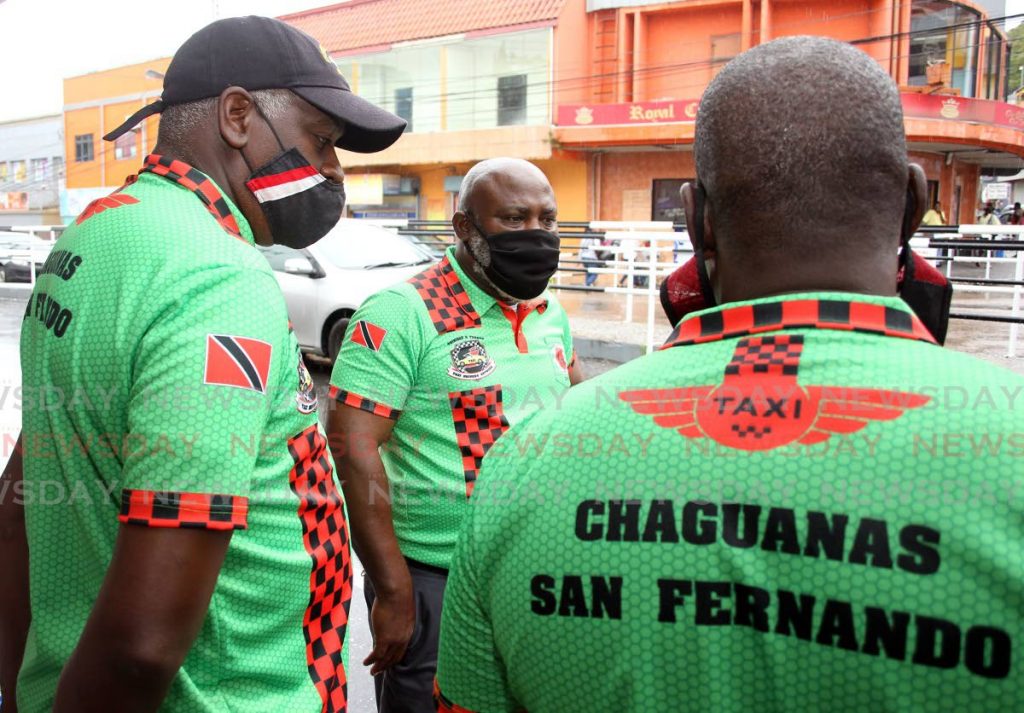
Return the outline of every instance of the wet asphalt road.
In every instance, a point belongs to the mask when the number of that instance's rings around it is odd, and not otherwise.
[[[12,392],[20,383],[20,364],[18,350],[21,322],[28,294],[12,297],[8,294],[0,293],[0,467],[7,462],[9,448],[20,429],[20,412],[13,408]],[[369,632],[362,580],[362,567],[356,559],[354,570],[354,591],[350,615],[349,670],[349,709],[354,713],[372,713],[375,709],[372,679],[361,663],[372,647],[372,639]],[[327,361],[310,357],[306,360],[319,394],[325,394],[330,376],[330,365]],[[611,368],[614,363],[594,360],[583,364],[586,375],[592,376]]]

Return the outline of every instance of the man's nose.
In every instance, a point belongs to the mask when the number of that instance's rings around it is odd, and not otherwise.
[[[342,184],[344,181],[345,174],[339,162],[336,153],[320,167],[320,171],[322,175],[333,183]]]

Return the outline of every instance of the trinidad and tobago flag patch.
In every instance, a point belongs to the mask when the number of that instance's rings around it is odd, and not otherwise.
[[[377,352],[381,349],[387,330],[364,320],[359,320],[353,326],[350,340],[373,351]]]
[[[771,450],[795,442],[811,446],[827,440],[834,434],[851,434],[864,428],[872,421],[890,421],[899,418],[906,410],[919,408],[930,401],[928,396],[906,392],[845,386],[800,385],[797,379],[804,343],[802,334],[745,338],[739,341],[720,385],[628,391],[618,394],[636,413],[652,417],[658,426],[675,430],[682,436],[692,439],[709,438],[726,447],[749,451]]]
[[[272,347],[269,343],[256,339],[234,336],[209,334],[206,339],[206,350],[204,383],[236,387],[266,393],[271,360]]]

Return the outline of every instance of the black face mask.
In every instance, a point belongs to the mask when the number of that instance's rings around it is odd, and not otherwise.
[[[256,198],[267,221],[274,243],[297,249],[306,248],[327,234],[340,220],[345,204],[344,186],[328,180],[294,148],[285,150],[273,126],[264,118],[281,147],[281,152],[261,167],[252,172],[246,185]],[[243,152],[243,159],[249,164]]]
[[[488,244],[491,264],[483,268],[486,275],[497,288],[516,299],[528,300],[539,296],[547,286],[549,280],[557,269],[560,255],[558,234],[542,229],[511,231],[488,235],[474,223],[475,228]]]

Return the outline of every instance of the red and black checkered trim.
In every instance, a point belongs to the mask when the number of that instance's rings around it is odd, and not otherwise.
[[[120,513],[118,518],[121,523],[151,527],[203,529],[223,531],[228,530],[242,530],[247,528],[248,501],[247,497],[217,494],[192,493],[123,489]]]
[[[289,476],[290,487],[299,499],[298,514],[302,524],[304,545],[312,560],[312,569],[309,581],[310,597],[303,623],[309,674],[323,702],[321,713],[341,713],[347,710],[347,679],[344,659],[342,654],[352,595],[352,569],[349,540],[343,500],[334,480],[332,466],[327,453],[327,442],[315,424],[288,441],[288,449],[296,463]]]
[[[234,237],[244,240],[237,222],[230,210],[226,201],[217,188],[205,175],[185,162],[156,154],[151,154],[145,158],[144,165],[140,173],[149,172],[172,180],[193,192],[204,204],[223,229]]]
[[[446,256],[437,264],[408,280],[416,289],[427,309],[431,320],[439,335],[463,329],[473,328],[481,326],[481,320],[451,264]]]
[[[441,691],[438,683],[435,677],[433,696],[436,709],[438,713],[476,713],[471,710],[458,705],[446,698]]]
[[[820,300],[811,299],[763,303],[722,309],[684,320],[678,325],[662,348],[710,342],[766,332],[793,329],[830,329],[874,334],[937,343],[924,324],[911,312],[879,304],[841,300]]]
[[[499,384],[466,391],[450,392],[449,396],[457,442],[462,456],[467,498],[471,495],[484,456],[497,439],[509,428],[509,422],[503,413],[502,400],[502,390]]]
[[[731,360],[725,369],[725,376],[777,375],[796,376],[805,338],[801,335],[777,335],[772,336],[744,338],[738,342]]]
[[[356,408],[372,413],[376,415],[395,420],[401,415],[401,411],[387,406],[349,391],[339,389],[338,387],[331,386],[328,393],[329,397],[351,407]]]

